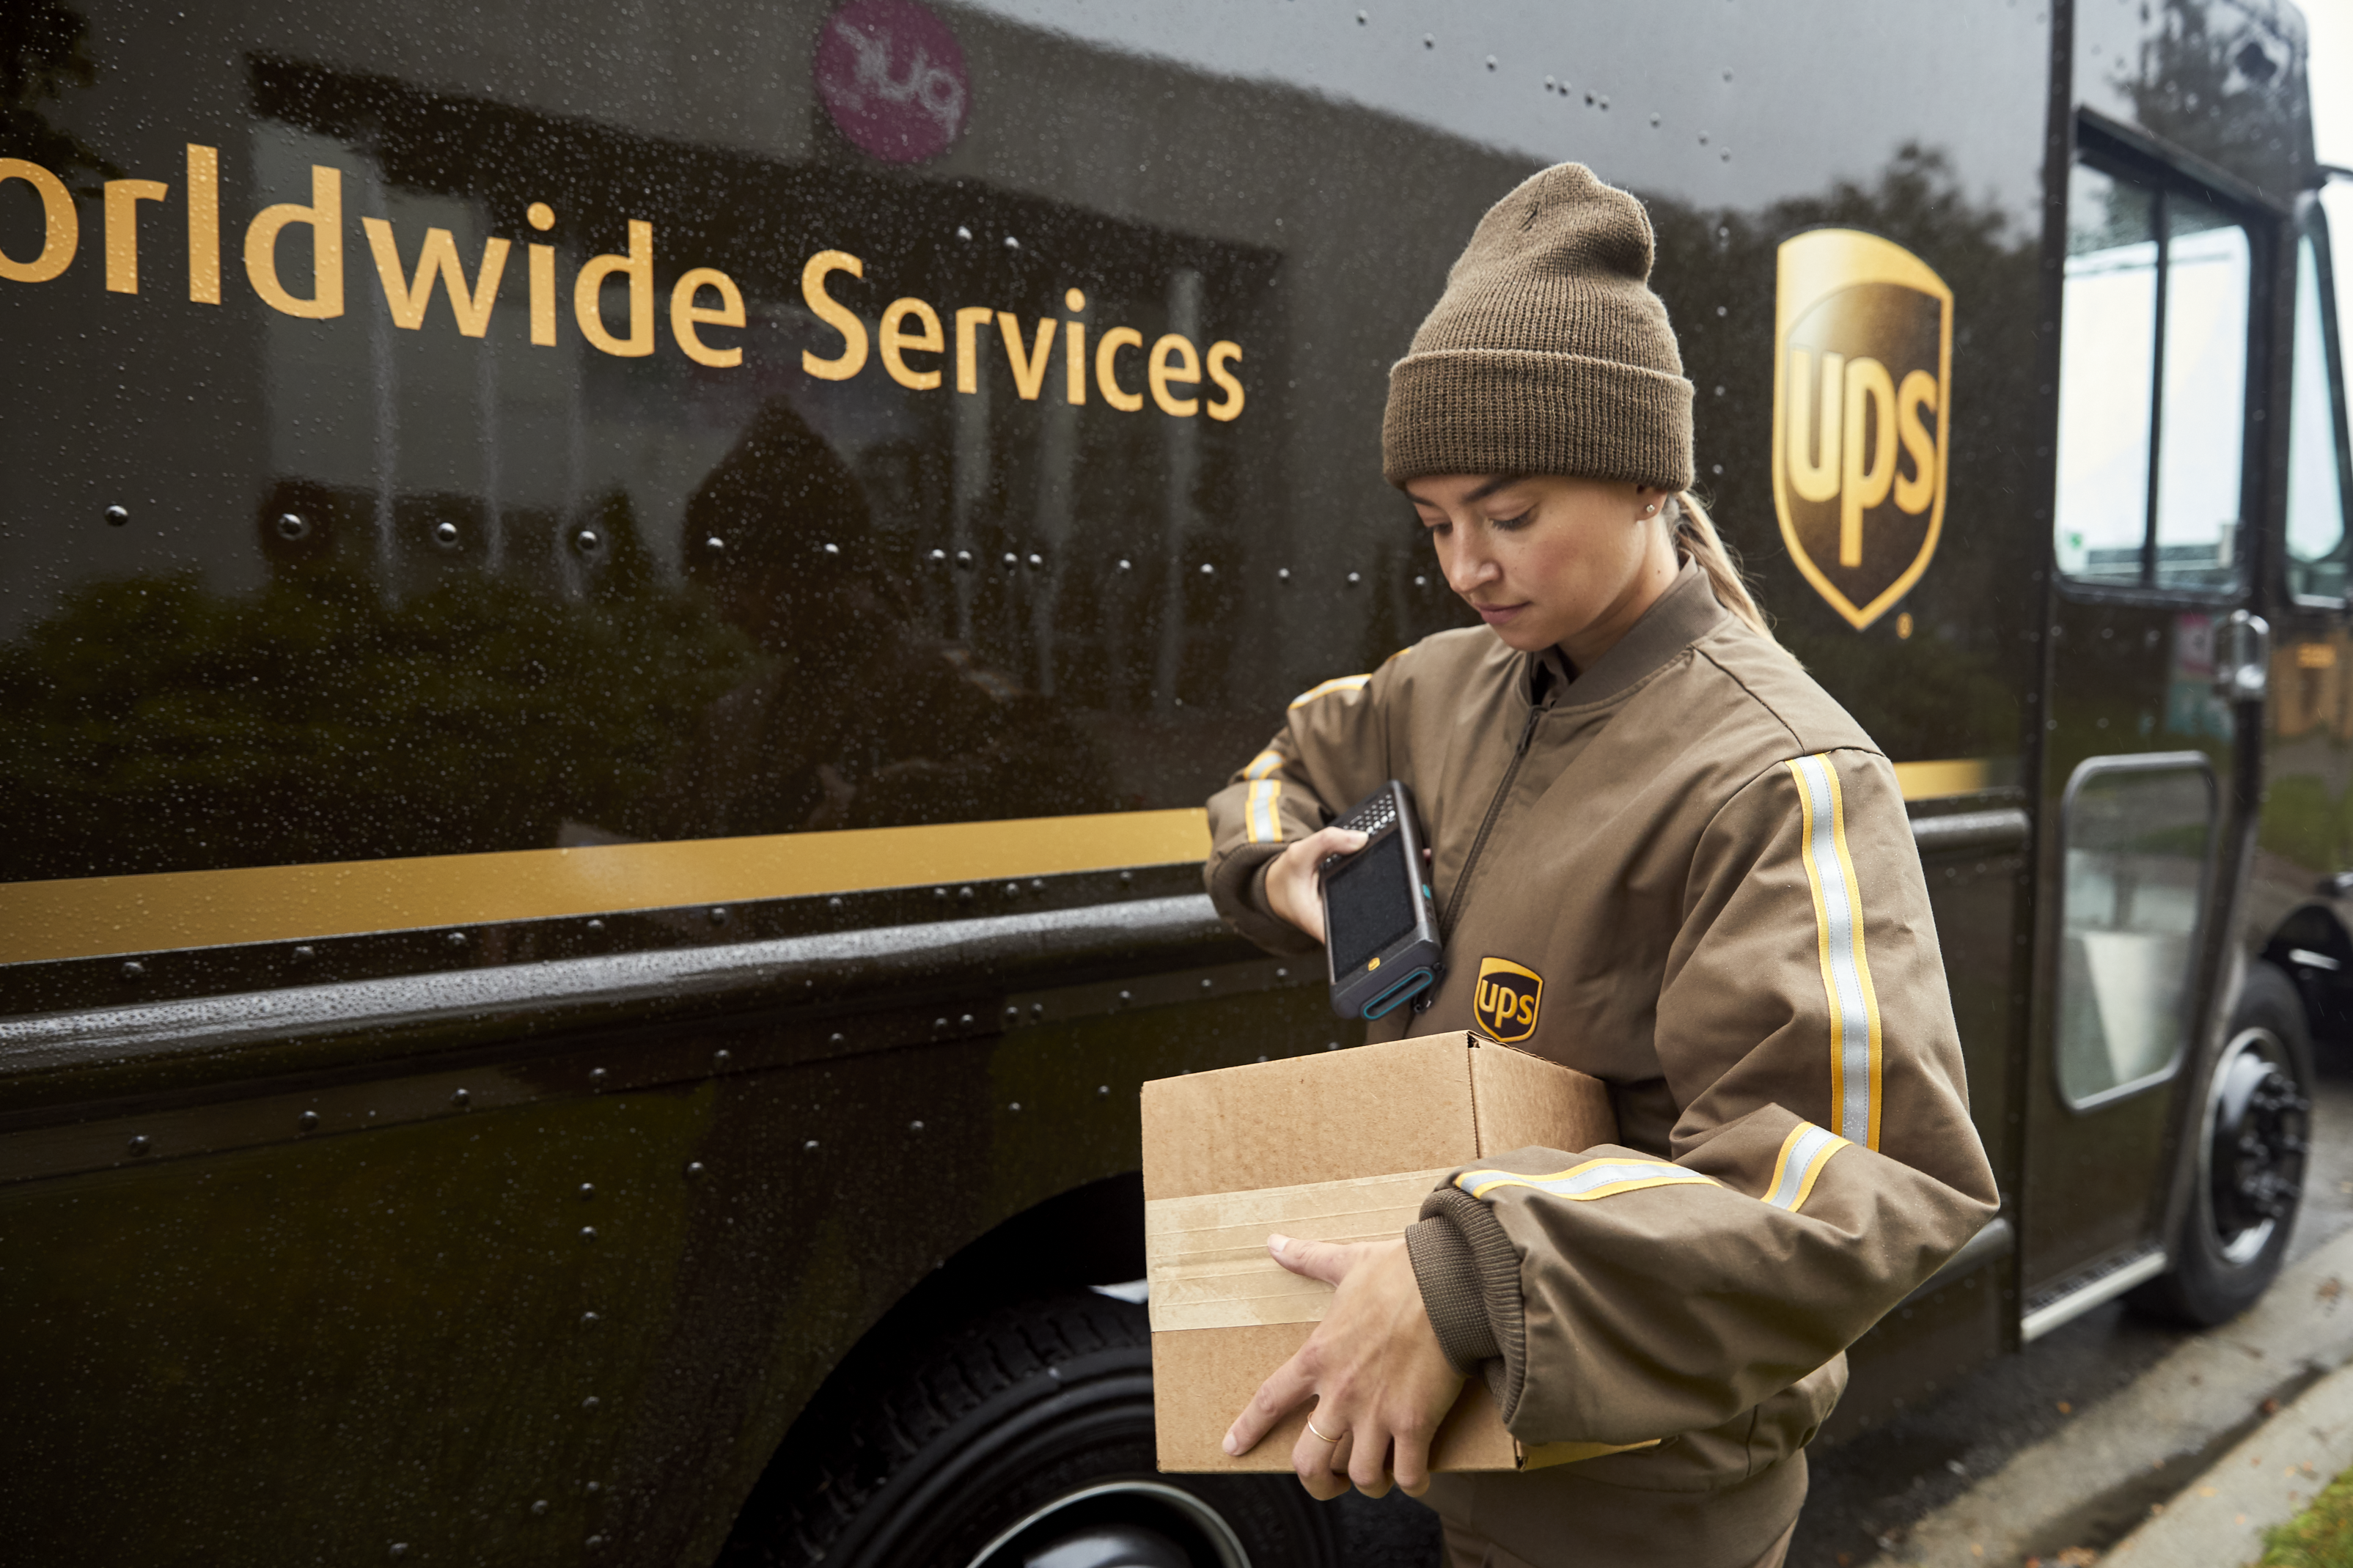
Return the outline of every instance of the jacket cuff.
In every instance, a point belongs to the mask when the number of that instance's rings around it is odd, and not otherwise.
[[[1268,952],[1288,956],[1319,952],[1320,945],[1288,921],[1272,913],[1267,904],[1264,885],[1267,869],[1287,846],[1282,844],[1240,845],[1211,859],[1205,868],[1205,885],[1220,917],[1239,934]]]
[[[1451,1364],[1466,1375],[1483,1374],[1497,1400],[1503,1420],[1508,1426],[1525,1385],[1526,1362],[1525,1320],[1519,1254],[1489,1206],[1450,1185],[1432,1192],[1421,1206],[1419,1221],[1405,1232],[1408,1248],[1427,1311]]]
[[[1465,1376],[1480,1375],[1481,1364],[1499,1355],[1479,1284],[1475,1261],[1461,1233],[1444,1218],[1423,1218],[1406,1230],[1405,1239],[1428,1317],[1450,1364]]]

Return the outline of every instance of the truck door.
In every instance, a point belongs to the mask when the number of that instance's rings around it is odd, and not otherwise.
[[[2353,601],[2348,601],[2348,500],[2353,500],[2353,442],[2349,440],[2338,290],[2332,263],[2328,207],[2341,219],[2353,214],[2353,186],[2338,184],[2305,199],[2295,237],[2282,566],[2272,609],[2275,645],[2264,745],[2264,795],[2257,865],[2241,922],[2242,944],[2284,969],[2296,984],[2316,1034],[2343,1035],[2353,1021]]]
[[[2021,1280],[2023,1337],[2030,1338],[2161,1271],[2174,1091],[2224,978],[2225,910],[2244,859],[2264,628],[2253,613],[2250,541],[2259,504],[2257,335],[2268,224],[2263,210],[2190,177],[2085,115],[2070,181],[2062,292],[2054,535],[2040,812],[2037,985],[2024,1107],[2026,1146]]]

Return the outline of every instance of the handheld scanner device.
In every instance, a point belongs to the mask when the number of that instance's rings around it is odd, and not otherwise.
[[[1423,841],[1410,791],[1393,779],[1334,823],[1369,835],[1367,845],[1353,855],[1329,857],[1322,863],[1320,881],[1333,1009],[1342,1018],[1377,1019],[1431,987],[1443,971],[1443,946],[1423,858]]]

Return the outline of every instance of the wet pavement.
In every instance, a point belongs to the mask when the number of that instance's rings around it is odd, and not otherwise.
[[[2262,1556],[2264,1531],[2292,1520],[2334,1477],[2353,1464],[2353,1365],[2329,1374],[2247,1436],[2235,1449],[2158,1510],[2099,1561],[2106,1568],[2221,1568],[2253,1563]]]

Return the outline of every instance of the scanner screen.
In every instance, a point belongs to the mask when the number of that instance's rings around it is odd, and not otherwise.
[[[1345,975],[1411,931],[1415,924],[1414,888],[1404,862],[1405,838],[1394,831],[1330,873],[1325,879],[1327,933],[1335,975]]]

